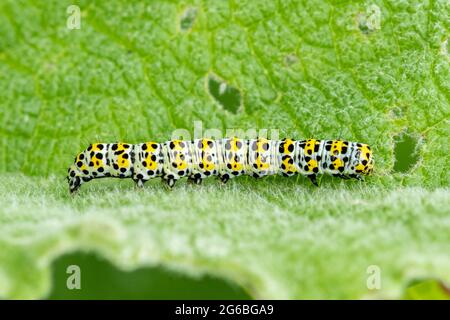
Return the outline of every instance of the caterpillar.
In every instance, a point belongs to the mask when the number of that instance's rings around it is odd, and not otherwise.
[[[173,140],[162,143],[148,142],[138,144],[120,143],[97,143],[89,145],[87,149],[76,156],[74,163],[68,169],[68,181],[71,194],[78,190],[82,184],[93,179],[107,177],[132,178],[139,188],[152,178],[161,177],[172,188],[176,181],[183,177],[196,184],[200,184],[202,180],[210,176],[218,176],[223,183],[232,178],[242,175],[250,175],[256,178],[277,174],[289,177],[296,174],[306,175],[314,185],[318,185],[316,177],[320,174],[328,174],[345,179],[352,178],[362,180],[362,176],[369,175],[373,172],[374,159],[370,146],[366,144],[341,140],[319,140],[315,139],[301,140],[284,139],[280,140],[271,140],[260,138],[247,140],[234,137],[216,140],[206,138],[189,141]]]

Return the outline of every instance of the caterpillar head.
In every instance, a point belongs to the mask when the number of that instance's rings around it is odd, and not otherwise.
[[[373,171],[374,164],[374,160],[372,151],[369,145],[365,144],[362,144],[358,143],[357,146],[357,151],[355,155],[355,161],[354,165],[356,174],[367,175],[371,175]]]

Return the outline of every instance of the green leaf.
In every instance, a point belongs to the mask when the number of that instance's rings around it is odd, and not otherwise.
[[[151,1],[53,1],[10,0],[0,2],[0,297],[10,298],[41,298],[51,294],[52,262],[72,251],[92,251],[124,270],[160,266],[197,278],[206,275],[220,277],[240,286],[254,298],[400,298],[405,284],[414,279],[436,279],[450,283],[450,241],[448,155],[450,74],[448,1],[360,1],[356,3],[343,1]],[[265,130],[294,138],[340,138],[372,144],[376,158],[376,174],[365,183],[323,178],[320,188],[313,188],[306,179],[274,177],[258,181],[243,177],[222,186],[213,179],[201,187],[180,183],[170,192],[157,181],[150,182],[143,191],[135,190],[130,181],[94,181],[83,187],[78,197],[69,197],[65,179],[66,171],[76,154],[92,142],[168,140],[175,129],[186,129],[194,135],[194,121],[201,121],[204,134],[207,129]],[[68,29],[68,7],[75,3],[81,10],[80,29]],[[381,288],[368,290],[369,266],[379,267]]]

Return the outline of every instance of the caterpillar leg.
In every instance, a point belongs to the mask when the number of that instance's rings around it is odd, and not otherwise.
[[[307,175],[308,179],[309,178],[313,185],[317,186],[317,187],[319,186],[317,180],[317,175],[313,174]]]
[[[173,187],[175,184],[177,180],[173,178],[166,178],[165,180],[169,188],[173,188]]]
[[[144,187],[144,183],[148,181],[150,179],[146,177],[141,173],[137,173],[132,176],[132,180],[134,181],[137,188],[142,188]]]
[[[173,188],[173,187],[178,179],[179,179],[179,177],[174,175],[175,174],[169,173],[163,173],[162,177],[162,181],[166,183],[166,184],[170,189]]]

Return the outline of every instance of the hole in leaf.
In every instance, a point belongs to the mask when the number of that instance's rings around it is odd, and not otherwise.
[[[394,152],[395,156],[394,171],[399,172],[406,172],[410,170],[415,164],[418,160],[418,156],[417,149],[418,139],[410,134],[404,133],[394,137],[394,144],[395,142]]]
[[[357,17],[358,25],[359,28],[362,33],[367,34],[368,34],[377,30],[380,30],[381,26],[381,10],[377,5],[373,4],[366,8],[366,11],[363,13],[359,13]]]
[[[213,75],[209,75],[207,81],[208,91],[215,100],[222,106],[227,110],[233,113],[237,113],[242,103],[242,99],[241,92],[236,88],[230,85],[226,82]]]
[[[187,31],[191,29],[195,21],[197,14],[197,9],[195,8],[190,8],[192,7],[188,8],[183,12],[183,13],[180,18],[180,29],[183,31]]]
[[[52,290],[48,299],[252,299],[240,286],[227,280],[208,275],[200,277],[194,277],[159,266],[138,268],[132,271],[124,271],[117,268],[108,261],[92,253],[76,252],[59,257],[52,265],[52,275],[53,279]],[[69,277],[75,273],[67,273],[68,266],[77,266],[79,270],[79,279],[80,289],[68,289]]]

